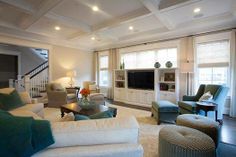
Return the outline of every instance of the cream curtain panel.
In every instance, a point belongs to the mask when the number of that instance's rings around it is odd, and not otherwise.
[[[230,49],[231,53],[230,56],[231,54],[231,67],[230,65],[231,72],[230,70],[231,76],[231,90],[230,88],[231,93],[230,110],[230,116],[232,117],[236,117],[236,30],[234,29],[231,33]]]
[[[96,84],[100,85],[99,84],[99,70],[98,72],[99,68],[99,63],[98,59],[99,61],[98,53],[96,50],[94,53],[94,78],[96,82]]]
[[[118,52],[117,52],[118,50],[114,48],[112,49],[110,49],[109,52],[109,66],[108,75],[109,73],[108,79],[109,83],[108,84],[108,91],[107,96],[109,99],[113,99],[114,97],[114,82],[113,84],[114,80],[114,69],[117,69],[117,56]]]

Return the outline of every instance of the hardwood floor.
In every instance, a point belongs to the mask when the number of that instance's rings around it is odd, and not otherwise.
[[[221,142],[229,144],[234,145],[236,146],[236,118],[231,118],[228,116],[224,115],[223,122],[223,124],[221,128],[220,139]]]

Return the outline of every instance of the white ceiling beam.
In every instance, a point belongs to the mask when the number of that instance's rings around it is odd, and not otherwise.
[[[144,7],[139,9],[138,9],[134,11],[128,13],[119,17],[117,17],[112,20],[107,21],[98,25],[93,26],[92,29],[94,31],[99,31],[107,29],[121,24],[127,22],[134,20],[137,20],[138,18],[142,18],[142,17],[150,14],[150,11]]]
[[[118,17],[112,20],[107,21],[98,25],[92,26],[91,31],[88,35],[94,35],[99,34],[99,36],[103,38],[106,38],[116,41],[119,39],[104,34],[103,36],[100,32],[105,30],[108,29],[115,27],[122,24],[136,20],[140,18],[143,18],[150,15],[150,11],[144,7],[128,13],[120,17]],[[78,34],[78,36],[72,36],[74,37],[69,39],[75,39],[83,37],[83,35]]]
[[[30,14],[33,14],[34,12],[34,11],[28,3],[24,3],[24,1],[21,1],[17,0],[19,1],[15,0],[1,0],[1,2],[9,5],[20,11]]]
[[[163,16],[160,12],[159,8],[158,7],[160,0],[140,0],[146,8],[150,10],[151,13],[152,11],[153,15],[155,15],[158,19],[159,20],[160,20],[164,26],[165,26],[170,30],[174,29],[175,28],[175,24],[168,19],[168,18]]]
[[[60,22],[65,24],[66,25],[67,25],[78,28],[83,31],[88,33],[91,32],[91,27],[83,22],[78,20],[71,19],[71,18],[59,15],[53,12],[50,12],[45,15],[45,16],[51,19],[53,19]]]
[[[25,30],[29,28],[29,27],[35,23],[42,17],[55,7],[63,1],[64,0],[48,0],[50,1],[46,1],[39,6],[39,8],[32,16],[22,20],[23,21],[19,24],[20,28],[24,29]]]

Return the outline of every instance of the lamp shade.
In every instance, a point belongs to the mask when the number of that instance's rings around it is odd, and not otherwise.
[[[74,70],[70,71],[69,71],[65,74],[69,77],[75,77],[76,75],[76,71]]]
[[[183,63],[182,64],[181,69],[181,73],[193,73],[193,63],[187,62]]]

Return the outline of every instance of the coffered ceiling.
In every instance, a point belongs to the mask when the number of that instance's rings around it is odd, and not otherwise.
[[[0,0],[0,34],[18,37],[57,45],[61,45],[80,49],[90,51],[144,42],[148,41],[172,38],[197,33],[209,31],[236,27],[236,0]]]

